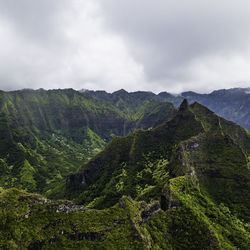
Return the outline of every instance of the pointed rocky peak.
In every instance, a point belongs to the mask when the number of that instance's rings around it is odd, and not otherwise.
[[[179,108],[179,111],[184,111],[188,110],[189,105],[187,99],[185,98],[181,104]]]

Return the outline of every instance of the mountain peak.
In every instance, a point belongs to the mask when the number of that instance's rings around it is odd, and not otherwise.
[[[189,105],[189,104],[186,98],[182,101],[182,102],[179,108],[179,111],[184,111],[188,109]]]

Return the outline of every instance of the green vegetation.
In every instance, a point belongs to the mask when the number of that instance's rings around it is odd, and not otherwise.
[[[57,249],[61,248],[66,249],[130,249],[132,248],[143,249],[144,245],[140,235],[134,228],[134,221],[137,214],[132,210],[139,210],[133,202],[126,198],[123,199],[124,207],[115,206],[101,211],[87,210],[82,207],[75,206],[71,203],[66,201],[54,202],[45,199],[40,196],[31,194],[15,189],[11,189],[0,194],[0,249]]]
[[[192,92],[188,92],[182,93],[183,98],[186,98],[191,103],[196,101],[212,110],[217,114],[229,120],[233,121],[242,126],[246,129],[250,130],[250,120],[249,105],[250,101],[249,88],[234,88],[232,89],[223,89],[214,91],[209,94],[200,94]],[[167,98],[165,101],[169,101]]]
[[[217,116],[208,109],[197,103],[189,105],[185,99],[177,112],[170,104],[147,100],[152,97],[152,92],[144,96],[139,93],[131,95],[124,91],[120,91],[110,96],[103,93],[94,93],[94,97],[71,90],[40,91],[1,92],[0,116],[0,249],[202,249],[248,249],[250,244],[249,223],[249,181],[250,133],[234,123]],[[31,194],[27,191],[44,193],[47,198],[37,194]],[[62,200],[54,201],[58,198],[66,198],[75,201]],[[137,127],[146,129],[137,130],[127,135]],[[159,115],[166,109],[165,115]],[[112,140],[115,135],[120,135]]]
[[[114,139],[106,148],[82,168],[77,175],[85,178],[85,184],[78,183],[74,175],[70,177],[66,194],[69,198],[74,198],[76,202],[91,208],[104,209],[116,204],[122,196],[128,195],[137,201],[145,202],[160,201],[162,209],[149,220],[145,230],[149,236],[153,249],[196,249],[200,247],[204,249],[246,249],[249,244],[248,220],[249,216],[249,172],[247,155],[248,153],[249,133],[235,124],[220,118],[204,107],[196,103],[190,106],[184,101],[176,116],[171,120],[149,131],[139,130],[127,137]]]
[[[130,93],[122,90],[109,94],[103,91],[87,91],[86,94],[99,100],[103,100],[112,104],[122,104],[125,108],[129,106],[137,105],[137,101],[148,100],[153,100],[159,102],[168,102],[174,104],[177,108],[185,98],[190,102],[188,103],[198,102],[203,105],[204,105],[213,111],[217,114],[229,120],[233,121],[242,126],[246,129],[250,130],[250,120],[249,105],[250,101],[249,88],[235,88],[233,89],[223,89],[214,91],[209,94],[201,94],[190,91],[184,92],[177,96],[171,94],[167,92],[162,92],[157,95],[151,92],[145,92],[141,91]],[[136,102],[134,99],[136,98]]]
[[[170,208],[166,211],[161,211],[154,216],[147,224],[147,229],[151,236],[153,241],[153,249],[248,249],[250,241],[249,240],[249,225],[245,224],[230,212],[230,209],[221,202],[219,205],[202,193],[201,189],[194,182],[189,176],[183,176],[171,179],[165,190],[169,190],[167,196]]]
[[[54,199],[62,197],[62,191],[65,185],[66,176],[77,171],[80,167],[92,157],[104,148],[107,143],[115,136],[126,135],[135,129],[140,127],[147,128],[151,127],[161,119],[159,113],[162,109],[166,110],[165,118],[168,119],[175,113],[175,108],[170,103],[164,103],[152,102],[148,100],[137,100],[137,98],[117,98],[114,103],[97,100],[86,94],[77,92],[72,89],[46,91],[41,89],[36,91],[30,90],[7,92],[0,91],[0,170],[1,174],[0,181],[0,186],[5,189],[13,187],[21,188],[31,192],[37,192]],[[154,114],[158,112],[158,119],[143,119],[148,110]]]

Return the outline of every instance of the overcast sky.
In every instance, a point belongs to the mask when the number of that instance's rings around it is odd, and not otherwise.
[[[0,89],[7,90],[26,88],[46,88],[103,89],[110,92],[123,88],[129,91],[143,90],[156,92],[165,91],[176,93],[189,90],[205,93],[215,89],[237,87],[250,87],[250,1],[245,0],[119,0],[0,0]]]

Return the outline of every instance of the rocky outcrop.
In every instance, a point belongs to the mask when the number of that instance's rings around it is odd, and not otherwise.
[[[170,183],[169,183],[164,186],[163,191],[161,197],[160,203],[161,209],[165,211],[169,209],[178,209],[181,205],[180,201],[173,196],[173,193],[170,187]],[[180,191],[182,191],[181,189]]]
[[[73,202],[69,201],[54,201],[50,200],[38,195],[23,195],[18,198],[18,201],[23,203],[24,202],[28,203],[29,205],[29,212],[19,217],[20,219],[23,218],[27,219],[32,215],[36,213],[37,213],[37,209],[34,208],[36,204],[45,205],[47,209],[51,209],[56,212],[59,213],[63,213],[67,214],[75,211],[80,212],[85,212],[89,210],[84,207],[84,206],[79,205],[75,205]]]
[[[179,111],[183,112],[183,111],[187,110],[189,105],[187,99],[184,99],[179,108]]]
[[[86,209],[84,206],[76,205],[69,201],[62,203],[56,206],[56,212],[61,213],[69,213],[75,211],[81,212],[85,212],[89,209]]]
[[[161,208],[159,201],[155,201],[154,203],[141,212],[142,223],[143,222],[145,222],[151,219],[152,215],[158,212]]]

